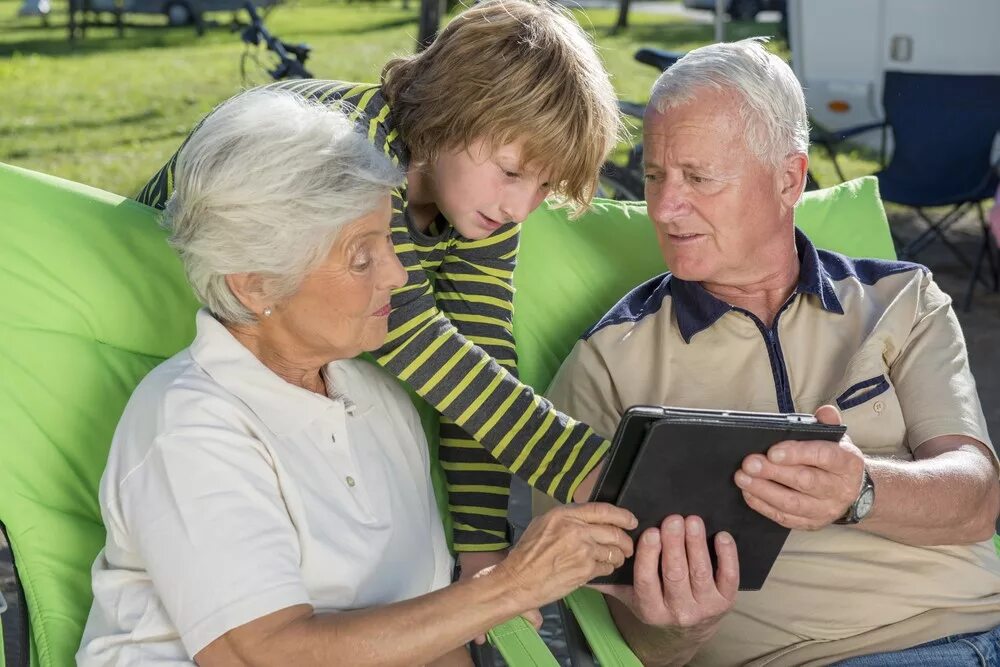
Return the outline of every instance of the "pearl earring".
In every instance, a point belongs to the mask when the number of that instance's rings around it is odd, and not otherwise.
[[[272,310],[270,307],[266,307],[263,311],[263,315],[266,317],[270,317],[272,314]]]

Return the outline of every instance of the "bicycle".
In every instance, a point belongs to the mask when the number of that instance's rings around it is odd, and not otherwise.
[[[598,196],[618,200],[640,201],[644,199],[643,146],[640,141],[629,150],[624,164],[619,164],[609,159],[602,166],[598,191]],[[638,50],[634,56],[637,61],[657,68],[661,73],[677,62],[683,53],[647,47]],[[627,101],[619,101],[619,110],[623,116],[641,121],[646,108],[646,104]]]
[[[308,79],[315,77],[304,65],[311,52],[311,48],[306,43],[294,44],[286,42],[272,35],[265,26],[254,5],[248,1],[243,4],[250,17],[250,23],[241,31],[241,39],[246,45],[240,61],[241,81],[246,88],[255,84],[249,79],[246,66],[249,59],[254,60],[258,69],[265,71],[275,81],[287,79]],[[256,47],[259,53],[261,44],[277,58],[277,64],[272,68],[261,62],[258,53],[251,52],[252,47]]]

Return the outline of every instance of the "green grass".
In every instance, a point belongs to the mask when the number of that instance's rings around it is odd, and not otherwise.
[[[73,46],[66,40],[65,15],[54,15],[51,28],[42,27],[37,19],[14,19],[20,0],[0,0],[0,90],[3,96],[0,118],[0,161],[38,170],[126,195],[134,194],[176,149],[195,123],[212,107],[241,89],[239,61],[243,48],[237,34],[222,26],[212,28],[201,38],[189,27],[167,28],[159,17],[128,18],[141,26],[129,27],[123,39],[111,28],[94,28]],[[412,9],[403,11],[399,2],[356,2],[352,4],[301,0],[275,9],[266,20],[269,27],[286,41],[310,43],[314,51],[309,66],[318,77],[372,82],[389,56],[413,52],[419,0],[411,0]],[[689,23],[669,15],[632,13],[629,29],[611,36],[615,10],[576,11],[579,22],[594,35],[621,98],[644,101],[657,72],[631,59],[636,49],[646,45],[685,51],[713,41],[713,26]],[[729,25],[729,39],[770,33],[774,24],[738,23]],[[849,175],[871,172],[873,165],[861,159],[847,160]],[[815,168],[821,183],[833,183],[833,171],[820,164]],[[786,57],[784,41],[774,40],[770,46]],[[228,13],[210,17],[228,23]]]

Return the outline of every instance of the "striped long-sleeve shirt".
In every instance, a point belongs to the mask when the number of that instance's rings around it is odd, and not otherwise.
[[[551,403],[517,380],[512,320],[513,277],[521,225],[507,224],[484,240],[466,240],[440,215],[425,233],[415,229],[408,215],[406,185],[393,192],[391,234],[397,255],[408,274],[408,282],[393,293],[386,345],[374,355],[379,363],[405,382],[442,414],[439,456],[447,478],[457,551],[486,551],[505,547],[510,474],[515,473],[535,488],[566,501],[607,449],[607,442],[586,425],[556,411]],[[409,164],[409,152],[393,121],[391,112],[377,85],[310,80],[271,84],[328,105],[346,102],[353,118],[372,143],[404,170]],[[172,190],[176,153],[138,195],[138,201],[162,209]]]

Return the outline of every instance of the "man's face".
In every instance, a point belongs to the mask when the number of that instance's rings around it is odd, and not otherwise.
[[[698,91],[692,101],[661,113],[650,107],[644,119],[645,194],[650,217],[654,223],[664,258],[671,272],[684,280],[735,287],[757,283],[773,266],[769,260],[779,255],[780,244],[794,243],[791,231],[792,210],[799,192],[792,193],[787,168],[773,169],[761,163],[747,148],[738,111],[738,100],[734,94],[706,88]]]

